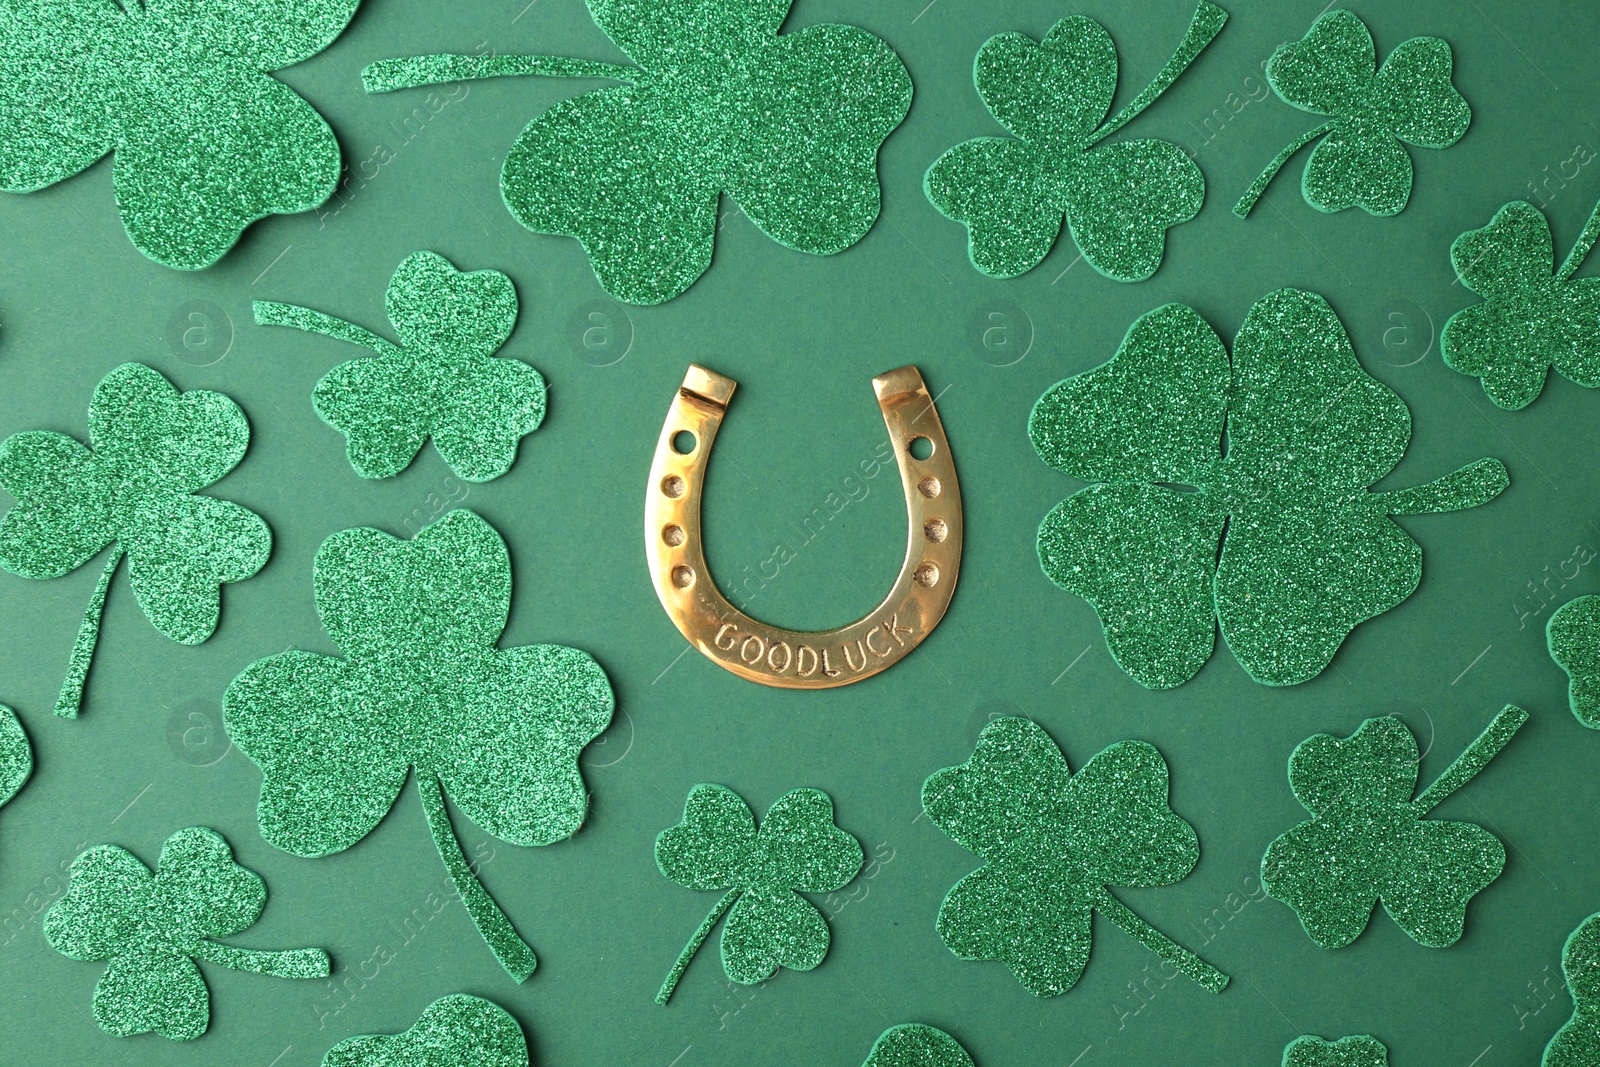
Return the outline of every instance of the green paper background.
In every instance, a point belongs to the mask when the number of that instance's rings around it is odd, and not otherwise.
[[[275,554],[258,577],[226,589],[221,629],[202,647],[173,645],[150,628],[119,575],[80,721],[49,714],[99,563],[48,584],[0,574],[0,700],[17,707],[38,751],[34,779],[0,816],[0,1062],[310,1066],[343,1037],[405,1029],[433,999],[458,990],[493,998],[523,1021],[538,1063],[555,1067],[781,1064],[855,1067],[888,1024],[924,1020],[956,1034],[983,1067],[1182,1063],[1274,1064],[1293,1035],[1373,1032],[1392,1047],[1392,1064],[1529,1064],[1569,1012],[1558,965],[1564,937],[1600,904],[1600,858],[1592,844],[1600,739],[1567,712],[1564,676],[1544,653],[1545,604],[1600,590],[1600,565],[1561,578],[1600,541],[1595,445],[1600,396],[1556,378],[1526,412],[1504,413],[1438,359],[1437,330],[1473,297],[1452,282],[1449,242],[1539,182],[1563,254],[1600,195],[1600,100],[1592,66],[1600,9],[1580,1],[1362,4],[1382,54],[1416,33],[1446,37],[1475,121],[1457,147],[1416,152],[1412,204],[1395,219],[1319,214],[1301,200],[1297,158],[1246,223],[1228,210],[1268,158],[1317,119],[1264,95],[1259,63],[1318,16],[1314,0],[1237,1],[1222,36],[1126,136],[1169,136],[1196,151],[1209,188],[1200,218],[1171,232],[1167,262],[1149,283],[1120,286],[1093,273],[1067,239],[1031,274],[994,282],[967,264],[964,231],[923,199],[922,171],[956,140],[999,132],[971,87],[972,55],[994,31],[1041,33],[1078,9],[1106,23],[1124,58],[1119,104],[1152,78],[1185,31],[1189,0],[1074,3],[802,0],[787,26],[850,20],[885,36],[910,67],[917,97],[881,155],[885,209],[865,241],[831,260],[794,253],[763,237],[727,200],[713,268],[683,296],[656,308],[626,308],[605,297],[575,240],[525,233],[501,206],[499,161],[527,120],[587,84],[521,78],[436,90],[364,96],[357,75],[367,61],[419,52],[479,49],[618,59],[577,0],[370,0],[333,48],[283,75],[329,117],[356,177],[324,211],[259,223],[216,269],[185,275],[143,260],[120,232],[108,163],[37,195],[0,197],[0,434],[41,427],[80,435],[93,383],[129,358],[236,398],[255,428],[250,455],[214,492],[260,511],[274,528]],[[1255,299],[1285,284],[1323,292],[1343,317],[1366,369],[1405,397],[1417,423],[1408,459],[1380,488],[1419,484],[1487,454],[1507,462],[1514,486],[1496,503],[1461,514],[1402,519],[1427,550],[1421,592],[1358,630],[1321,678],[1286,690],[1252,684],[1223,648],[1194,681],[1170,692],[1145,692],[1112,665],[1089,605],[1050,586],[1034,559],[1036,523],[1078,485],[1038,462],[1023,431],[1030,404],[1047,386],[1107,359],[1134,317],[1170,299],[1190,303],[1230,337]],[[540,955],[539,971],[521,988],[507,978],[454,903],[411,790],[367,841],[327,860],[298,860],[264,844],[253,819],[260,772],[219,733],[220,694],[243,665],[291,646],[333,652],[311,606],[310,562],[323,537],[356,524],[407,534],[455,503],[475,508],[508,537],[517,581],[507,645],[556,640],[592,651],[615,682],[618,721],[585,758],[592,817],[570,842],[519,850],[460,823],[489,888]],[[1172,805],[1200,830],[1201,864],[1178,886],[1122,893],[1128,904],[1235,978],[1222,996],[1156,978],[1158,960],[1101,919],[1086,975],[1068,995],[1035,1001],[1000,964],[956,960],[932,930],[939,899],[976,861],[918,815],[924,776],[966,758],[983,723],[1002,713],[1037,718],[1076,766],[1123,737],[1155,742],[1172,765]],[[706,521],[716,577],[732,587],[785,542],[797,556],[749,602],[752,612],[793,627],[853,619],[882,594],[901,558],[905,514],[892,470],[859,479],[883,436],[870,376],[915,362],[939,398],[967,502],[964,572],[949,616],[913,658],[866,683],[825,692],[765,690],[692,655],[653,597],[640,546],[644,480],[669,397],[693,359],[741,382],[712,470]],[[1265,845],[1303,817],[1283,774],[1293,744],[1319,729],[1349,734],[1366,715],[1399,713],[1428,748],[1421,777],[1432,780],[1509,700],[1533,718],[1491,768],[1436,813],[1489,825],[1509,846],[1506,873],[1470,905],[1466,937],[1451,950],[1421,949],[1382,916],[1348,949],[1318,949],[1282,903],[1249,899]],[[505,353],[533,362],[550,382],[550,415],[506,478],[469,487],[429,449],[396,479],[362,482],[308,402],[313,382],[357,348],[250,323],[251,298],[300,302],[385,332],[383,290],[397,262],[419,248],[515,278],[524,312]],[[88,1015],[97,968],[58,956],[37,923],[82,847],[115,841],[152,863],[165,836],[191,823],[216,827],[270,886],[263,920],[233,942],[266,949],[324,945],[336,961],[331,985],[205,970],[213,998],[212,1031],[191,1046],[102,1035]],[[655,871],[650,844],[700,781],[727,783],[759,810],[796,785],[822,787],[880,867],[840,897],[831,954],[820,969],[745,989],[725,981],[709,943],[664,1010],[651,997],[715,896],[678,889]],[[832,495],[852,500],[802,547],[795,528]]]

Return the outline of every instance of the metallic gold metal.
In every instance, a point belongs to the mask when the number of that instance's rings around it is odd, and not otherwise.
[[[740,677],[770,686],[813,689],[836,687],[870,677],[904,658],[936,627],[948,607],[958,576],[962,543],[962,509],[955,465],[935,405],[916,367],[907,366],[872,379],[896,458],[907,505],[909,528],[905,563],[883,602],[858,621],[824,632],[796,632],[757,621],[734,607],[718,589],[706,563],[701,538],[701,499],[712,445],[737,383],[702,367],[691,365],[667,415],[651,468],[645,515],[646,555],[658,598],[680,631],[702,654]],[[685,431],[694,436],[692,447],[680,454],[674,442]],[[911,451],[920,438],[932,446],[926,459],[917,459]]]

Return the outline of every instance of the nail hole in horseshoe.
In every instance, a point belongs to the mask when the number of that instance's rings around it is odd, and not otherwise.
[[[676,524],[669,524],[662,529],[662,538],[665,544],[672,547],[679,547],[685,542],[686,536],[682,527]]]
[[[674,451],[681,455],[689,455],[694,451],[697,445],[697,440],[695,434],[688,430],[680,430],[673,436],[671,444]]]
[[[907,452],[915,459],[921,461],[929,459],[934,451],[933,441],[925,436],[915,436],[907,443]]]
[[[674,585],[680,589],[686,589],[693,585],[695,578],[695,573],[693,569],[685,565],[678,565],[671,570],[671,578]]]
[[[939,568],[931,562],[923,562],[914,570],[913,575],[914,580],[923,587],[930,588],[937,584],[940,576]]]
[[[685,483],[683,477],[676,475],[669,475],[661,481],[661,491],[667,496],[675,499],[683,496],[685,489]]]
[[[948,535],[948,525],[942,518],[932,518],[925,523],[924,528],[925,539],[932,543],[937,544],[944,542]]]

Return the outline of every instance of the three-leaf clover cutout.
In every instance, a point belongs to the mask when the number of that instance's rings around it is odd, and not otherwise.
[[[1596,208],[1559,270],[1555,266],[1553,237],[1545,213],[1523,200],[1504,204],[1486,226],[1460,235],[1451,246],[1451,260],[1461,284],[1485,299],[1458,311],[1446,323],[1440,337],[1442,359],[1455,370],[1480,378],[1486,394],[1496,406],[1514,411],[1525,407],[1540,395],[1552,368],[1576,384],[1590,388],[1600,387],[1600,279],[1573,277],[1600,233],[1600,207]]]
[[[339,852],[362,840],[389,811],[412,768],[434,843],[472,920],[504,967],[520,983],[533,972],[536,957],[478,881],[455,836],[444,795],[447,790],[462,813],[495,838],[517,845],[544,845],[570,837],[584,822],[588,798],[577,762],[580,751],[609,725],[615,701],[605,674],[586,652],[553,644],[497,648],[508,621],[512,590],[509,554],[496,530],[471,511],[456,509],[406,541],[368,527],[346,530],[329,537],[316,552],[313,583],[318,615],[344,657],[294,650],[256,661],[232,681],[223,703],[229,737],[265,773],[257,815],[266,841],[295,855],[314,857]]]
[[[1057,995],[1075,986],[1088,962],[1092,941],[1092,914],[1097,911],[1175,968],[1212,992],[1221,992],[1229,978],[1161,933],[1114,895],[1109,886],[1152,887],[1173,884],[1188,875],[1199,861],[1199,842],[1193,827],[1169,808],[1167,762],[1153,746],[1141,741],[1120,741],[1094,756],[1074,775],[1050,735],[1026,718],[1002,717],[985,727],[968,762],[933,773],[922,786],[922,809],[945,834],[986,862],[951,888],[939,910],[936,927],[945,944],[961,959],[1002,961],[1026,989],[1040,997]]]
[[[1569,676],[1569,704],[1574,715],[1582,724],[1600,730],[1600,595],[1587,595],[1570,601],[1552,614],[1547,624],[1547,644],[1551,657]]]
[[[1546,1047],[1541,1067],[1590,1067],[1600,1061],[1600,915],[1590,915],[1570,935],[1563,948],[1562,967],[1568,991],[1575,1005],[1572,1017],[1560,1027]]]
[[[0,704],[0,807],[14,798],[31,775],[33,768],[32,748],[20,722],[15,713],[8,707]]]
[[[266,902],[266,886],[256,874],[235,862],[226,840],[206,827],[192,827],[175,832],[164,844],[154,874],[134,855],[115,845],[101,845],[81,853],[71,864],[67,893],[47,911],[42,928],[50,944],[72,960],[110,962],[95,986],[92,1015],[105,1032],[121,1037],[153,1031],[173,1040],[188,1040],[203,1035],[209,1024],[209,993],[196,961],[267,975],[291,978],[325,978],[329,973],[329,956],[320,948],[270,952],[227,945],[213,939],[241,932],[256,922]]]
[[[340,364],[319,381],[313,392],[313,405],[322,419],[346,436],[351,466],[364,478],[386,478],[408,467],[428,437],[454,472],[467,481],[482,482],[502,476],[514,463],[520,439],[540,426],[546,411],[546,388],[542,376],[526,362],[495,356],[516,325],[520,306],[511,279],[496,270],[461,273],[440,255],[422,250],[407,257],[393,274],[385,300],[387,314],[402,342],[398,345],[349,322],[304,307],[263,301],[253,303],[257,323],[293,327],[362,345],[377,355]]]
[[[511,214],[532,231],[573,236],[581,242],[605,291],[630,304],[654,304],[680,295],[711,263],[722,192],[763,232],[785,246],[822,256],[839,252],[863,238],[879,214],[877,151],[908,111],[913,89],[904,65],[884,41],[857,27],[828,23],[779,34],[792,0],[691,0],[664,6],[631,0],[586,0],[594,21],[636,65],[539,56],[423,56],[377,62],[362,72],[369,93],[457,80],[510,75],[603,78],[624,82],[560,102],[530,122],[505,157],[501,190]]]
[[[963,1046],[947,1033],[935,1027],[917,1023],[896,1025],[883,1032],[875,1041],[862,1067],[973,1067],[973,1061]]]
[[[1488,502],[1508,485],[1508,475],[1500,461],[1486,458],[1421,487],[1377,493],[1366,489],[1398,465],[1411,435],[1410,413],[1402,399],[1363,371],[1340,320],[1322,296],[1284,288],[1252,306],[1229,353],[1212,327],[1188,306],[1169,303],[1134,322],[1111,361],[1055,385],[1038,400],[1029,420],[1029,437],[1046,464],[1091,483],[1055,507],[1040,524],[1038,557],[1049,580],[1093,604],[1115,662],[1146,688],[1170,688],[1190,679],[1211,656],[1219,627],[1234,655],[1253,679],[1271,685],[1297,684],[1323,671],[1353,627],[1403,601],[1420,583],[1422,548],[1388,516],[1459,510]]]
[[[816,789],[798,788],[778,798],[758,824],[752,811],[738,793],[717,784],[695,785],[686,800],[682,821],[660,833],[655,844],[656,863],[664,876],[687,889],[724,892],[681,953],[656,998],[664,1006],[688,965],[719,920],[728,915],[720,941],[721,962],[729,980],[752,985],[771,977],[780,966],[803,971],[818,967],[827,953],[831,937],[825,917],[801,893],[836,891],[850,882],[864,866],[864,852],[857,838],[834,825],[834,808],[828,795]]]
[[[18,501],[0,522],[0,567],[29,579],[53,579],[73,571],[110,546],[109,553],[84,618],[55,709],[60,716],[76,716],[96,644],[106,595],[118,564],[127,557],[130,584],[146,616],[161,634],[186,645],[203,642],[214,632],[219,618],[221,585],[251,577],[267,562],[272,537],[264,521],[246,507],[197,492],[224,477],[244,456],[251,432],[243,411],[226,395],[204,390],[179,391],[156,370],[131,362],[112,371],[96,386],[88,410],[88,447],[68,435],[47,431],[18,432],[0,443],[0,485]]]
[[[1425,818],[1431,810],[1484,769],[1529,716],[1509,704],[1433,784],[1415,796],[1420,762],[1417,741],[1403,722],[1392,716],[1369,719],[1348,739],[1319,733],[1298,744],[1290,758],[1287,777],[1295,797],[1313,816],[1275,839],[1262,858],[1261,877],[1267,893],[1293,907],[1311,940],[1328,949],[1347,945],[1364,931],[1378,902],[1407,935],[1426,947],[1445,948],[1461,938],[1468,901],[1500,875],[1507,855],[1497,836],[1476,824]]]
[[[1150,87],[1108,120],[1118,81],[1118,52],[1108,32],[1095,20],[1077,14],[1058,21],[1040,42],[1016,32],[994,35],[979,49],[974,66],[974,83],[992,116],[1015,136],[974,138],[950,148],[930,167],[923,182],[926,195],[944,215],[969,227],[969,256],[977,270],[1004,279],[1030,271],[1051,251],[1065,218],[1084,259],[1099,272],[1121,282],[1141,281],[1154,273],[1164,255],[1167,229],[1193,218],[1203,204],[1205,184],[1201,170],[1179,146],[1163,140],[1124,140],[1096,147],[1155,101],[1215,37],[1229,16],[1207,0],[1201,0],[1185,39]]]
[[[529,1067],[531,1061],[526,1039],[520,1025],[505,1009],[486,999],[464,994],[454,994],[432,1002],[412,1027],[397,1035],[372,1035],[350,1038],[331,1048],[322,1061],[322,1067],[507,1067]]]
[[[254,0],[247,4],[222,4],[200,0],[87,1],[68,4],[12,3],[0,23],[0,52],[9,73],[0,89],[0,189],[29,193],[68,179],[111,153],[116,200],[127,235],[143,254],[172,268],[206,268],[232,248],[245,228],[264,215],[308,211],[327,200],[340,176],[340,149],[333,133],[316,109],[269,72],[309,59],[333,42],[353,16],[360,0]]]
[[[1307,1035],[1296,1038],[1285,1048],[1281,1067],[1388,1067],[1388,1049],[1383,1043],[1368,1035],[1348,1036],[1331,1041],[1315,1036]]]
[[[1246,217],[1278,171],[1302,147],[1321,138],[1306,163],[1302,180],[1302,193],[1308,204],[1325,213],[1357,206],[1375,216],[1394,216],[1407,205],[1413,182],[1413,164],[1405,145],[1442,150],[1463,137],[1471,121],[1471,109],[1452,83],[1453,57],[1449,44],[1436,37],[1414,37],[1397,46],[1379,67],[1374,41],[1366,25],[1349,10],[1331,10],[1320,16],[1302,40],[1281,45],[1268,60],[1265,74],[1278,97],[1300,110],[1332,117],[1289,144],[1265,169],[1234,207],[1235,215]]]

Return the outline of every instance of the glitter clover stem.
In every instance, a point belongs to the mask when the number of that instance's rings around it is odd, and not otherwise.
[[[416,773],[417,786],[434,843],[450,878],[476,928],[506,971],[520,984],[534,972],[537,962],[533,951],[517,933],[509,920],[483,887],[467,862],[445,806],[443,784],[437,776],[419,769]]]
[[[633,83],[641,73],[638,67],[613,63],[564,57],[497,55],[488,56],[443,54],[406,57],[377,61],[362,70],[363,86],[368,93],[380,93],[444,83],[508,76],[540,76],[570,78],[598,78]]]
[[[398,345],[357,325],[327,314],[300,306],[269,301],[253,301],[252,308],[255,320],[260,325],[288,327],[323,335],[365,347],[382,356],[399,351]]]
[[[1219,33],[1229,17],[1228,13],[1208,0],[1200,0],[1185,37],[1167,63],[1144,91],[1092,134],[1088,143],[1092,145],[1109,136],[1136,117],[1159,97],[1192,63]]]
[[[112,551],[89,602],[72,650],[67,673],[54,708],[55,714],[67,718],[76,718],[80,711],[84,689],[97,644],[105,601],[112,578],[125,553],[119,544]]]
[[[1214,993],[1220,993],[1229,983],[1229,978],[1196,955],[1173,941],[1131,910],[1102,886],[1094,902],[1094,907],[1125,932],[1204,988]]]
[[[1429,786],[1412,803],[1420,818],[1483,770],[1528,719],[1528,713],[1508,703],[1478,738]]]
[[[665,1006],[689,964],[714,927],[741,894],[742,889],[734,888],[727,892],[718,902],[697,929],[675,962],[655,999],[657,1004]]]
[[[1385,515],[1413,515],[1438,513],[1470,509],[1491,501],[1509,486],[1509,476],[1502,462],[1493,458],[1484,458],[1424,485],[1397,491],[1373,494],[1373,500]]]
[[[190,950],[190,954],[198,959],[231,969],[278,977],[302,979],[327,977],[330,972],[330,961],[326,952],[319,948],[277,951],[266,951],[241,948],[201,939]]]
[[[1295,153],[1308,144],[1331,131],[1336,124],[1335,120],[1329,120],[1307,132],[1284,148],[1267,166],[1233,207],[1233,213],[1240,218],[1246,218],[1277,173]]]
[[[1600,237],[1600,203],[1597,203],[1586,222],[1583,230],[1556,275],[1556,281],[1567,281],[1574,275],[1591,249],[1597,237]]]

